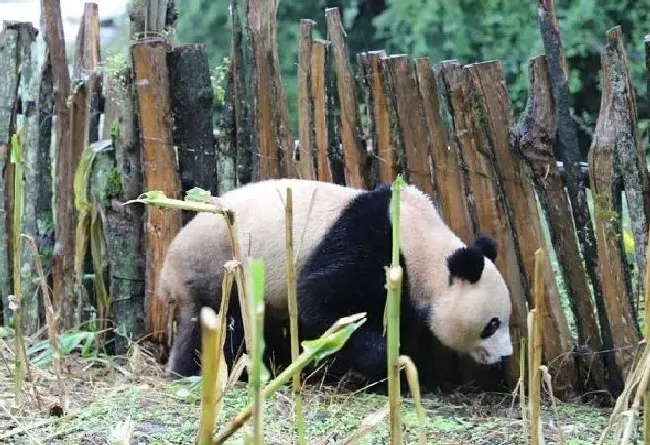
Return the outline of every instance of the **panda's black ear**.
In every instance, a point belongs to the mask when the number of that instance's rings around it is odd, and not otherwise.
[[[473,284],[480,279],[485,265],[484,253],[478,246],[472,246],[468,247],[463,247],[458,249],[446,259],[450,274],[450,286],[455,278],[459,278],[468,281]]]
[[[481,235],[479,234],[475,239],[472,246],[478,247],[482,251],[484,256],[494,262],[497,256],[497,251],[496,244],[492,238],[487,236]]]

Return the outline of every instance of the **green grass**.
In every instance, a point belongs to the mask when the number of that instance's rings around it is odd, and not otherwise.
[[[132,373],[118,372],[112,362],[98,363],[82,372],[91,362],[91,358],[71,357],[72,373],[66,377],[70,387],[75,417],[58,419],[47,414],[57,395],[44,396],[44,410],[26,409],[16,416],[20,423],[34,437],[46,444],[110,444],[111,429],[129,417],[134,428],[130,444],[192,444],[198,430],[200,402],[200,386],[189,380],[172,383],[158,376],[151,365],[133,367],[128,361],[119,365],[122,370],[139,370]],[[428,444],[511,444],[524,443],[518,405],[513,407],[511,395],[486,394],[475,396],[458,394],[444,395],[424,394],[422,403],[426,413],[426,431]],[[338,442],[351,435],[365,417],[382,408],[388,402],[385,396],[350,392],[317,386],[315,381],[305,386],[303,399],[308,443],[314,444],[326,439]],[[560,404],[560,419],[554,419],[548,406],[542,408],[543,430],[548,443],[557,443],[557,427],[561,425],[566,444],[595,443],[611,411],[578,405]],[[266,444],[290,444],[294,436],[290,385],[286,385],[265,404],[264,427]],[[249,396],[245,383],[238,383],[226,396],[224,408],[218,420],[217,430],[248,404]],[[417,442],[417,417],[414,405],[410,399],[404,399],[402,412],[406,443]],[[17,427],[3,409],[0,413],[0,443],[36,443],[19,434],[3,440],[2,435]],[[387,416],[372,432],[361,440],[359,444],[388,443],[388,420]],[[6,396],[4,380],[0,378],[0,402],[7,406],[12,398]],[[49,395],[52,390],[44,381],[39,393]],[[239,431],[227,444],[242,443]]]

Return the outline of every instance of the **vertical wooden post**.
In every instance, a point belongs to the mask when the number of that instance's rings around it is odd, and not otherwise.
[[[514,232],[524,286],[529,289],[541,285],[535,282],[536,253],[539,248],[544,248],[540,218],[537,211],[532,175],[527,165],[523,164],[510,149],[510,132],[514,119],[512,108],[508,97],[500,62],[486,62],[469,65],[465,68],[478,109],[483,117],[481,127],[485,136],[483,144],[493,155],[496,176],[507,207],[510,224]],[[569,326],[561,304],[559,293],[555,280],[544,275],[544,282],[542,289],[544,309],[540,308],[536,312],[536,317],[543,326],[543,352],[551,374],[555,380],[553,387],[556,395],[565,399],[576,394],[579,382],[574,359],[571,355],[573,348]],[[545,273],[551,270],[551,265],[547,255],[541,255],[541,266]]]
[[[599,268],[605,306],[611,329],[612,339],[614,344],[616,364],[624,380],[631,371],[635,359],[640,333],[632,303],[630,272],[626,266],[622,243],[622,227],[621,220],[623,183],[632,179],[630,186],[641,188],[638,192],[643,193],[643,183],[639,183],[638,163],[638,137],[636,131],[636,113],[634,101],[631,96],[629,77],[620,28],[616,27],[608,32],[606,45],[602,57],[603,74],[601,107],[589,153],[590,176],[594,203],[594,215],[598,256],[606,267]],[[627,198],[635,204],[630,214],[639,218],[644,216],[643,205],[639,206],[634,201],[633,196]],[[642,204],[644,196],[639,196]]]
[[[591,299],[586,275],[580,254],[580,249],[573,228],[570,205],[555,158],[554,147],[556,141],[557,121],[545,56],[539,56],[529,61],[529,91],[525,114],[521,122],[517,124],[513,132],[514,151],[520,155],[528,163],[535,182],[541,206],[546,215],[552,244],[557,253],[560,270],[566,283],[566,290],[577,327],[579,358],[581,368],[593,381],[598,389],[607,389],[603,359],[601,354],[603,347],[593,304]]]
[[[513,308],[510,324],[514,353],[506,362],[506,380],[511,387],[515,387],[519,374],[519,353],[520,339],[526,338],[527,300],[526,290],[520,272],[515,239],[507,214],[507,209],[498,187],[496,175],[491,159],[481,146],[481,130],[475,116],[478,116],[471,100],[469,85],[461,66],[454,62],[447,62],[442,64],[442,73],[448,95],[453,118],[455,133],[469,186],[468,200],[473,207],[475,234],[480,233],[492,236],[500,249],[496,262],[497,267],[504,276],[510,291]]]
[[[22,232],[37,239],[39,234],[38,201],[44,185],[51,185],[51,181],[47,181],[46,177],[51,173],[49,165],[42,172],[38,161],[39,153],[40,124],[39,119],[39,94],[40,82],[38,58],[36,54],[36,39],[39,32],[29,23],[18,24],[20,61],[21,107],[24,120],[23,131],[21,137],[23,144],[22,152],[23,158],[23,207],[21,223]],[[23,334],[30,335],[34,333],[40,328],[40,315],[39,310],[41,299],[37,272],[34,267],[32,249],[23,241],[20,246],[20,273],[21,317],[23,324]]]
[[[115,172],[120,176],[112,178],[115,182],[119,181],[120,187],[112,191],[105,209],[105,229],[107,262],[109,273],[109,292],[115,331],[123,334],[132,335],[135,341],[145,332],[145,287],[144,216],[145,208],[138,206],[120,206],[119,204],[138,197],[143,190],[142,169],[140,146],[138,139],[138,117],[136,111],[136,95],[132,68],[127,66],[119,72],[108,76],[104,79],[106,98],[103,139],[112,139],[114,150]],[[116,355],[128,352],[129,342],[122,334],[113,337]]]
[[[312,41],[311,76],[311,93],[313,100],[313,107],[315,142],[317,157],[317,172],[318,180],[328,182],[332,182],[332,176],[331,165],[328,153],[330,135],[328,132],[328,119],[331,119],[328,112],[326,97],[326,76],[328,68],[327,62],[329,55],[329,42],[322,40],[316,39]]]
[[[0,86],[0,292],[2,300],[3,314],[3,319],[6,324],[9,320],[9,302],[8,297],[11,293],[12,286],[11,223],[11,208],[13,200],[11,166],[9,162],[9,148],[11,137],[16,132],[16,118],[19,103],[18,96],[20,57],[19,53],[20,41],[20,24],[13,22],[3,22],[3,28],[0,32],[0,72],[3,76]]]
[[[53,83],[56,94],[55,110],[57,131],[56,144],[55,206],[56,210],[55,229],[55,244],[52,267],[53,281],[53,294],[55,305],[61,312],[61,330],[71,329],[75,321],[75,304],[73,300],[74,256],[74,235],[75,231],[73,179],[78,159],[74,158],[71,142],[71,114],[67,102],[70,91],[70,77],[67,62],[60,4],[60,0],[41,0],[41,7],[45,25],[44,38],[49,48],[53,77]]]
[[[212,128],[212,111],[214,96],[211,85],[207,51],[203,44],[191,44],[174,48],[168,55],[172,108],[174,122],[173,133],[174,142],[178,151],[178,159],[182,189],[186,192],[195,187],[200,187],[216,195],[217,189],[215,146]]]
[[[456,145],[451,143],[442,119],[437,76],[427,58],[416,59],[416,69],[420,94],[422,98],[423,109],[429,134],[433,167],[432,175],[435,180],[438,198],[436,203],[444,220],[462,240],[468,243],[471,241],[473,230],[465,193],[462,191],[464,186],[462,170]]]
[[[343,34],[343,27],[340,16],[339,8],[326,8],[325,13],[327,24],[328,35],[331,42],[338,89],[338,94],[341,110],[340,127],[343,150],[346,186],[366,189],[369,187],[368,162],[367,150],[361,134],[359,112],[357,104],[354,77],[350,65],[348,53]]]
[[[410,60],[407,56],[398,55],[383,59],[395,99],[396,119],[399,130],[398,140],[404,151],[409,182],[413,184],[428,195],[432,200],[437,201],[437,193],[433,181],[431,171],[431,154],[426,123],[422,107],[416,75]]]
[[[304,19],[300,21],[300,35],[298,61],[298,83],[299,105],[298,109],[299,129],[299,140],[298,159],[296,167],[300,178],[307,179],[316,179],[316,174],[314,164],[314,130],[313,126],[314,120],[314,103],[311,92],[312,74],[311,70],[312,60],[312,29],[315,24],[314,20]]]
[[[366,91],[366,102],[369,125],[369,135],[372,140],[372,144],[377,167],[376,178],[372,177],[373,181],[388,182],[394,181],[398,173],[397,155],[391,135],[391,115],[389,111],[391,103],[384,79],[384,68],[381,60],[386,56],[386,52],[382,50],[359,54],[357,58]]]
[[[167,59],[167,53],[171,47],[165,39],[156,38],[143,41],[136,41],[132,46],[136,90],[138,96],[140,139],[143,149],[145,190],[162,190],[169,198],[182,199],[182,192],[175,159],[171,130],[171,105]],[[182,223],[180,211],[158,209],[151,207],[146,207],[145,243],[147,258],[145,300],[147,333],[152,334],[152,340],[163,343],[167,338],[167,308],[163,301],[157,297],[157,289],[159,273],[170,242],[180,229]]]
[[[546,57],[553,98],[556,107],[557,127],[557,153],[564,166],[565,172],[564,184],[568,192],[575,229],[581,248],[587,274],[592,285],[593,295],[599,317],[603,346],[607,351],[613,348],[612,337],[604,307],[602,284],[598,275],[599,263],[593,225],[586,202],[584,185],[580,180],[581,176],[578,162],[580,155],[576,127],[570,112],[570,100],[567,63],[562,47],[562,41],[553,0],[538,0],[538,20]],[[622,390],[624,383],[616,374],[616,369],[608,366],[614,386]]]

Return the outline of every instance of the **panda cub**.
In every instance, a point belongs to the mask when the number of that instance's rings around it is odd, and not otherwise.
[[[285,200],[287,188],[292,188],[299,325],[301,339],[317,338],[339,318],[360,312],[367,312],[367,321],[355,331],[328,368],[329,375],[342,375],[351,370],[372,382],[386,377],[387,371],[387,348],[383,330],[383,315],[386,301],[385,268],[391,261],[392,231],[390,217],[391,188],[388,183],[371,190],[355,189],[325,182],[295,179],[280,179],[251,183],[217,198],[218,204],[235,212],[241,249],[246,256],[264,259],[267,351],[283,343],[288,358],[288,338],[282,341],[279,330],[289,325],[285,270]],[[511,301],[505,281],[495,266],[496,248],[490,237],[478,236],[470,246],[464,244],[443,221],[427,196],[410,184],[401,193],[400,216],[400,262],[404,270],[401,310],[402,335],[408,335],[409,329],[422,325],[443,345],[458,353],[470,355],[475,362],[487,365],[496,364],[513,352],[509,331]],[[198,314],[203,305],[219,310],[224,264],[233,257],[224,216],[199,212],[178,234],[170,245],[160,276],[159,296],[179,307],[179,330],[167,364],[171,377],[200,374],[200,325]],[[225,346],[226,359],[230,367],[243,346],[243,334],[236,294],[233,288],[229,313],[229,330]],[[433,352],[414,351],[428,356]]]

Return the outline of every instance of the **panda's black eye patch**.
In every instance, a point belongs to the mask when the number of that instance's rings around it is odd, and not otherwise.
[[[487,323],[480,337],[482,339],[486,339],[492,336],[499,328],[501,324],[500,320],[498,318],[494,317]]]

